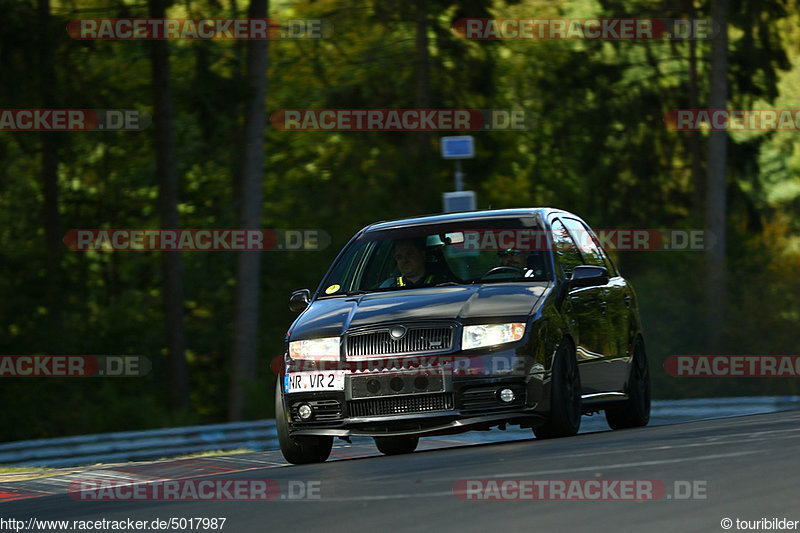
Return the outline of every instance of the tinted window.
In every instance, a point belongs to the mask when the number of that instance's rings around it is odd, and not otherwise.
[[[571,234],[575,236],[583,253],[586,263],[595,266],[605,266],[612,276],[616,274],[615,268],[609,257],[603,249],[593,231],[585,224],[580,221],[573,219],[565,218],[564,221]]]
[[[516,281],[543,281],[553,279],[548,267],[548,237],[536,217],[510,217],[495,219],[477,220],[371,230],[361,235],[338,260],[321,286],[321,295],[337,296],[353,291],[369,291],[403,289],[442,284],[497,283]]]
[[[566,277],[570,277],[575,266],[584,264],[580,251],[575,242],[564,225],[560,220],[555,220],[552,224],[552,233],[553,247],[556,258]]]
[[[591,231],[578,220],[567,218],[562,219],[570,234],[578,245],[584,259],[585,264],[593,266],[599,266],[608,268],[604,255],[595,240],[595,238]]]

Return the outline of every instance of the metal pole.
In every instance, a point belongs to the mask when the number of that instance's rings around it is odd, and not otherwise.
[[[463,173],[461,169],[461,160],[457,159],[455,161],[455,191],[460,193],[463,189]]]

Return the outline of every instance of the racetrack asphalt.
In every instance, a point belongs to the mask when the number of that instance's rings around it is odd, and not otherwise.
[[[597,431],[563,439],[545,440],[530,439],[488,443],[472,443],[446,438],[422,439],[417,453],[398,456],[381,456],[373,446],[363,443],[335,447],[330,460],[324,464],[288,466],[278,451],[138,464],[109,465],[52,477],[0,483],[0,519],[77,520],[143,520],[208,517],[226,518],[222,532],[296,531],[480,531],[484,532],[519,531],[577,532],[582,531],[724,531],[720,521],[729,517],[737,531],[736,520],[782,519],[800,520],[799,489],[800,410],[790,411],[656,426],[620,431]],[[86,479],[142,484],[156,480],[266,480],[281,491],[271,501],[206,501],[195,499],[183,501],[93,501],[67,489]],[[549,480],[545,485],[552,500],[523,499],[515,502],[501,499],[519,496],[519,484],[502,485],[504,480]],[[620,483],[625,481],[663,488],[638,498],[623,494]],[[557,483],[582,486],[578,499],[564,500]],[[601,481],[608,490],[598,500],[584,480]],[[495,496],[501,500],[481,501],[480,496]],[[466,480],[473,480],[468,493]]]

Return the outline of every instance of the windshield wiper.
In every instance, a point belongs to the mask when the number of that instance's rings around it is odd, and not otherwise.
[[[446,281],[444,282],[438,283],[434,285],[434,287],[449,286],[458,286],[463,284],[453,281]]]

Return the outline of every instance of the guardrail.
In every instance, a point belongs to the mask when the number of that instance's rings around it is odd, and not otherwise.
[[[278,449],[276,429],[274,419],[140,431],[132,431],[58,438],[20,441],[0,444],[0,463],[25,466],[61,467],[91,464],[101,462],[120,462],[136,460],[148,460],[212,450],[231,450],[239,448],[265,450]]]

